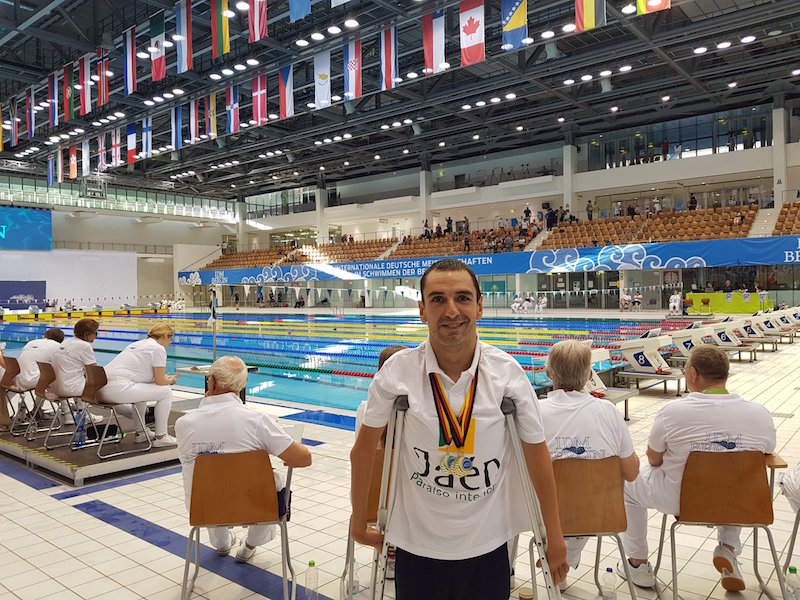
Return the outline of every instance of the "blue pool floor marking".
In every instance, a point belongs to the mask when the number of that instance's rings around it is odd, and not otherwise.
[[[355,431],[355,416],[350,416],[327,413],[323,411],[314,411],[308,410],[283,417],[284,419],[293,420],[326,426],[344,430]]]
[[[74,508],[173,554],[185,560],[188,538],[122,510],[100,501],[90,501],[73,506]],[[200,553],[200,565],[202,570],[214,573],[243,587],[268,598],[283,598],[282,577],[248,563],[239,563],[231,556],[219,557],[213,549],[201,544]],[[297,590],[297,600],[306,600],[305,589],[299,584]],[[324,596],[319,596],[319,600],[331,600]],[[261,548],[259,552],[275,552]],[[203,531],[201,538],[205,536]]]
[[[88,486],[82,487],[52,495],[53,498],[60,500],[85,495],[138,483],[170,475],[176,474],[181,472],[181,466],[176,466],[151,472]]]
[[[43,490],[61,485],[60,483],[8,458],[0,457],[0,473],[10,477],[37,490]]]
[[[324,442],[307,438],[302,438],[301,441],[302,444],[307,446],[314,447],[318,446],[323,444]]]

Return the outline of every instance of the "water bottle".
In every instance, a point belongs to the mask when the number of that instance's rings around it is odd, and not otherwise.
[[[308,600],[318,600],[319,597],[318,592],[318,587],[319,573],[314,560],[309,560],[308,567],[305,573],[305,598]]]
[[[83,409],[79,409],[76,415],[76,430],[75,435],[74,442],[76,446],[84,446],[87,440],[86,434],[85,420],[85,412]]]
[[[616,587],[617,579],[611,567],[607,567],[605,572],[601,574],[600,578],[601,596],[603,600],[616,600],[617,596],[616,591]]]
[[[790,566],[786,578],[785,582],[787,586],[792,598],[796,599],[800,599],[800,575],[798,575],[797,568],[793,566]]]

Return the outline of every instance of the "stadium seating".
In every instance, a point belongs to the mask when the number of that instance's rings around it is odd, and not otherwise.
[[[797,217],[800,210],[800,199],[794,202],[785,204],[781,209],[776,226],[773,232],[774,236],[787,235],[793,235],[800,234],[800,221]]]
[[[233,252],[224,254],[202,268],[204,270],[219,270],[239,268],[251,268],[276,264],[285,257],[287,253],[287,249],[282,247],[268,249]]]
[[[375,259],[398,241],[395,237],[390,239],[357,241],[342,243],[334,243],[314,246],[306,245],[302,246],[300,250],[295,252],[296,262],[329,263],[357,262]]]
[[[458,255],[496,253],[505,251],[504,240],[509,233],[513,240],[512,251],[522,251],[530,238],[524,238],[521,243],[519,230],[510,228],[496,228],[498,229],[476,231],[469,234],[470,243],[468,249],[465,243],[463,234],[456,233],[450,234],[446,233],[438,238],[409,238],[405,243],[401,243],[390,255],[389,259],[395,259],[423,257],[454,256]],[[493,251],[486,247],[489,239],[495,239],[497,249]]]

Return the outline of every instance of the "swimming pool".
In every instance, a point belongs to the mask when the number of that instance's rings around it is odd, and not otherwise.
[[[393,345],[416,346],[427,337],[427,326],[418,320],[403,317],[238,315],[223,315],[217,322],[216,355],[235,354],[259,370],[249,375],[247,393],[254,401],[270,399],[328,408],[353,410],[364,400],[382,348]],[[626,364],[616,351],[620,340],[637,337],[654,326],[672,330],[684,327],[685,323],[675,322],[548,318],[485,318],[477,324],[481,339],[510,353],[523,367],[536,389],[550,384],[544,372],[544,362],[551,346],[562,339],[593,339],[593,347],[608,347],[614,360],[596,365],[601,371]],[[211,362],[214,340],[205,314],[187,314],[146,317],[118,317],[102,319],[98,337],[94,344],[98,363],[104,365],[128,344],[145,336],[154,319],[166,319],[177,331],[168,350],[168,373],[179,367]],[[42,335],[45,329],[55,323],[3,322],[0,326],[0,340],[8,342],[7,354],[14,357],[26,342]],[[178,385],[203,388],[203,379],[198,375],[182,375]],[[64,323],[63,329],[70,329],[72,324]]]

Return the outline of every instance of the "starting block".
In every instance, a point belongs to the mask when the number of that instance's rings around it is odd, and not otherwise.
[[[692,327],[672,332],[671,336],[674,344],[678,349],[678,353],[669,358],[679,362],[684,362],[688,359],[689,353],[693,347],[705,344],[704,338],[711,337],[713,333],[711,328],[707,327]]]
[[[776,316],[772,314],[763,314],[753,318],[754,323],[758,327],[768,336],[777,338],[782,343],[784,337],[788,338],[790,344],[794,342],[794,329],[790,327],[784,326]]]
[[[585,386],[584,391],[592,394],[599,398],[603,398],[615,404],[624,402],[624,420],[629,421],[629,411],[628,400],[637,394],[629,388],[607,387],[593,367],[592,369],[592,376]],[[610,353],[608,349],[604,348],[596,348],[592,350],[591,361],[592,365],[598,362],[610,361]]]
[[[750,355],[750,362],[757,360],[756,353],[756,345],[742,342],[735,331],[740,327],[740,323],[735,321],[724,321],[711,326],[712,332],[712,338],[719,347],[727,352],[737,352],[741,361],[741,352],[748,352]]]
[[[771,345],[771,351],[777,351],[777,340],[772,337],[768,337],[764,334],[763,330],[755,325],[754,319],[758,317],[754,317],[752,318],[746,318],[740,321],[737,331],[741,333],[744,339],[751,343],[756,344],[761,343],[761,351],[766,351],[766,345]]]
[[[667,381],[677,381],[676,397],[681,396],[681,381],[684,377],[682,370],[670,367],[659,351],[661,347],[672,344],[672,338],[668,335],[660,336],[660,330],[651,330],[641,337],[636,339],[621,341],[620,348],[630,367],[617,372],[616,375],[624,379],[633,379],[636,383],[636,388],[640,390],[640,381],[646,379],[655,379],[663,382],[665,394],[667,391]]]

